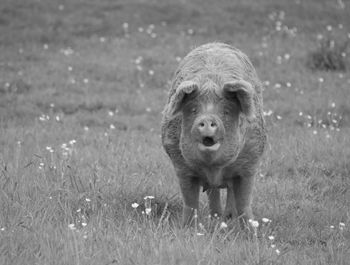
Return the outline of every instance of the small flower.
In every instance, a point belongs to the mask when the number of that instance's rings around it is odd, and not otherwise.
[[[275,248],[277,246],[275,244],[271,244],[271,248]]]
[[[278,115],[276,116],[277,120],[281,120],[282,118],[282,117]]]
[[[345,228],[345,223],[341,222],[339,224],[339,229],[342,230]]]
[[[317,135],[318,132],[315,130],[313,132],[314,135]]]
[[[273,111],[272,110],[268,110],[266,113],[264,110],[263,115],[265,116],[269,116],[273,114]]]
[[[132,208],[136,209],[139,205],[139,204],[135,202],[136,203],[132,203],[131,207],[132,205]]]
[[[68,66],[68,71],[70,71],[70,73],[73,69],[73,67],[72,66]]]
[[[272,221],[271,220],[267,218],[262,218],[262,220],[264,223],[268,223]]]
[[[274,87],[277,88],[275,89],[281,88],[281,84],[280,83],[276,83]]]
[[[317,80],[321,83],[325,82],[324,81],[324,78],[322,77],[321,77]]]
[[[203,236],[205,234],[203,233],[197,232],[197,236]]]
[[[335,228],[334,225],[330,225],[330,229],[334,229]]]
[[[152,209],[150,208],[146,208],[145,211],[146,214],[149,215],[150,215]]]
[[[336,105],[335,102],[332,102],[331,105],[332,108],[335,108]]]
[[[87,223],[86,222],[82,222],[81,224],[83,227],[87,226]]]
[[[299,116],[303,116],[303,112],[299,112]]]
[[[70,140],[69,143],[70,145],[74,145],[76,142],[76,140],[74,139]]]
[[[110,116],[114,116],[114,112],[112,111],[108,111],[108,115]]]
[[[114,124],[110,124],[110,129],[112,129],[112,130],[116,128]]]
[[[5,227],[2,227],[0,230],[3,231],[5,231]]]
[[[154,71],[153,70],[149,70],[148,72],[150,76],[153,76],[154,75]]]
[[[148,196],[150,195],[146,196],[145,195],[144,200],[150,199],[154,199],[156,197],[152,196]]]
[[[225,222],[221,222],[220,227],[220,229],[224,229],[228,227],[226,223]]]
[[[147,107],[146,110],[146,112],[151,112],[151,108],[149,107]]]
[[[91,202],[91,199],[87,198],[84,200],[87,202]]]
[[[84,77],[83,81],[86,85],[87,84],[89,83],[89,79],[85,78]]]
[[[255,220],[250,219],[248,220],[251,225],[255,228],[258,228],[259,226],[259,222]]]
[[[332,31],[332,26],[331,25],[327,25],[326,29],[329,31]]]
[[[269,240],[274,240],[276,238],[272,235],[271,235],[269,236],[268,237]]]
[[[84,126],[84,130],[87,131],[89,130],[89,127],[88,126]]]
[[[45,164],[41,162],[40,164],[39,162],[39,169],[43,169],[44,165]]]
[[[280,254],[280,250],[276,249],[275,251],[278,256]]]
[[[76,228],[74,223],[70,224],[69,223],[68,228],[70,228],[71,230],[75,230]]]
[[[123,25],[123,29],[126,30],[129,28],[129,24],[126,22],[124,22]]]

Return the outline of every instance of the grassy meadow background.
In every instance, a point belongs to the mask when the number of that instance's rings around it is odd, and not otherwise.
[[[206,1],[194,0],[0,0],[0,264],[242,264],[350,264],[350,43],[350,2],[338,0],[270,0]],[[259,224],[257,236],[246,237],[233,222],[224,227],[217,220],[209,220],[206,198],[202,193],[198,224],[192,229],[180,229],[181,211],[181,196],[173,168],[160,143],[160,119],[172,75],[182,57],[194,47],[210,41],[223,41],[238,47],[250,57],[264,85],[264,107],[269,137],[269,143],[256,183],[253,211]],[[325,71],[317,61],[326,62],[328,51],[337,65],[334,71]],[[155,196],[145,200],[145,196]]]

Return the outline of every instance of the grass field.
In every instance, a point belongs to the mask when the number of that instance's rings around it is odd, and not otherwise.
[[[339,0],[292,0],[231,1],[169,0],[0,0],[0,264],[219,264],[350,264],[350,47],[341,54],[348,71],[322,71],[309,69],[310,53],[317,51],[322,41],[329,40],[337,47],[350,39],[350,3]],[[250,57],[264,85],[264,107],[268,129],[269,143],[256,183],[253,210],[259,225],[256,236],[247,236],[238,229],[235,221],[223,228],[219,220],[208,219],[207,199],[202,195],[198,224],[192,229],[180,229],[181,198],[174,170],[160,143],[160,119],[171,77],[179,61],[192,48],[209,41],[224,41],[241,49]]]

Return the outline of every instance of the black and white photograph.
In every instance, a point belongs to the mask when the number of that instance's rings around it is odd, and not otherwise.
[[[350,2],[346,0],[14,0],[0,0],[0,265],[350,265]]]

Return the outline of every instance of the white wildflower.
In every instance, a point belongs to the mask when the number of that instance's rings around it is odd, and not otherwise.
[[[131,207],[132,205],[132,208],[136,209],[139,205],[139,204],[135,202],[136,203],[132,203]]]
[[[149,215],[150,215],[151,211],[151,208],[146,208],[145,211],[146,214]]]
[[[251,225],[255,228],[258,228],[259,226],[259,222],[255,220],[250,219],[248,220]]]
[[[271,220],[267,218],[262,218],[262,220],[264,223],[268,223],[272,221]]]
[[[220,229],[224,229],[228,227],[226,223],[225,222],[221,222],[220,227]]]

